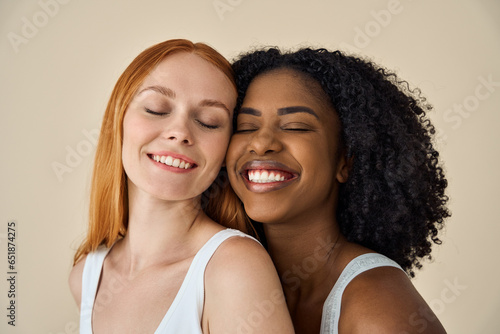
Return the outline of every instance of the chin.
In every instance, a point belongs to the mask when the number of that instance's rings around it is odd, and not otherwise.
[[[148,193],[150,197],[155,199],[167,202],[171,202],[182,201],[189,199],[195,198],[196,196],[189,192],[185,191],[174,191],[173,189],[169,189],[155,187],[151,187],[145,191]]]
[[[248,216],[253,220],[264,224],[273,223],[277,223],[283,221],[283,215],[276,211],[275,207],[270,207],[267,209],[262,210],[262,207],[256,206],[254,210],[246,208],[245,206],[245,210]]]

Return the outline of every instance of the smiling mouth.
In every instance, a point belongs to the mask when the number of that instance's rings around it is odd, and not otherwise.
[[[239,172],[240,175],[244,181],[246,188],[252,192],[259,193],[265,193],[279,190],[286,187],[299,178],[300,173],[295,171],[286,165],[277,161],[265,160],[254,160],[244,163]]]
[[[293,174],[284,171],[278,170],[256,169],[250,169],[245,171],[244,176],[249,182],[256,183],[274,183],[285,182],[294,178]]]
[[[156,155],[148,154],[149,157],[153,160],[160,163],[173,167],[181,169],[191,169],[196,167],[196,165],[182,160],[183,159],[175,158],[171,156]]]

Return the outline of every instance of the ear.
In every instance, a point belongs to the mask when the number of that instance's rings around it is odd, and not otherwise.
[[[347,182],[349,175],[353,165],[354,157],[354,156],[349,157],[349,159],[346,155],[346,152],[343,152],[341,155],[338,166],[336,176],[336,178],[339,183],[343,183]]]

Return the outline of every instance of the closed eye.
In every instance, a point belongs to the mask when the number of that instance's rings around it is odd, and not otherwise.
[[[296,132],[307,132],[311,131],[311,129],[297,128],[284,128],[281,130]]]
[[[256,128],[247,128],[245,129],[237,129],[235,130],[235,134],[242,133],[248,133],[253,132],[257,130]]]
[[[196,120],[197,123],[203,127],[209,129],[217,129],[221,126],[218,125],[215,125],[207,124],[199,120]]]
[[[147,108],[145,108],[145,111],[150,114],[157,116],[162,116],[167,114],[168,113],[156,112],[151,110]]]
[[[258,129],[256,125],[251,123],[239,123],[241,124],[237,124],[236,128],[235,133],[247,133],[255,131]]]
[[[313,131],[313,127],[310,126],[310,125],[302,123],[289,123],[282,126],[281,125],[281,129],[285,131],[300,132],[308,132]]]

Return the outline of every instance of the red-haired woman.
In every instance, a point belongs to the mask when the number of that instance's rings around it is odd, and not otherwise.
[[[213,183],[220,171],[232,131],[233,110],[236,102],[236,89],[230,64],[218,52],[206,45],[185,40],[169,40],[145,50],[129,65],[116,84],[105,113],[95,159],[91,193],[88,236],[77,251],[69,281],[72,292],[81,312],[80,333],[234,333],[241,331],[264,333],[289,333],[293,330],[276,271],[264,247],[240,232],[222,227],[208,217],[202,207],[202,195]]]

